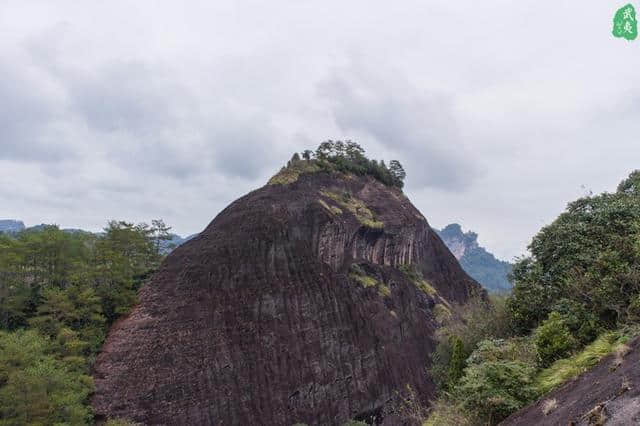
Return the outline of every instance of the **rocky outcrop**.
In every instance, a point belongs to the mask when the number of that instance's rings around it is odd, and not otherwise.
[[[428,372],[438,319],[433,311],[443,312],[483,290],[462,269],[424,218],[399,189],[388,187],[371,178],[323,172],[299,175],[292,183],[268,185],[243,197],[224,209],[200,235],[171,252],[151,282],[140,290],[140,302],[130,315],[114,325],[96,362],[94,374],[96,389],[92,402],[98,419],[125,418],[146,424],[237,425],[255,424],[290,425],[299,422],[311,424],[340,424],[351,417],[395,424],[410,417],[402,402],[408,394],[425,403],[434,396],[434,386]]]
[[[498,259],[484,248],[479,245],[477,240],[478,236],[475,232],[470,231],[463,233],[460,225],[456,223],[448,225],[440,231],[436,231],[450,250],[458,260],[465,271],[488,290],[494,292],[502,293],[510,291],[512,287],[508,277],[511,272],[513,265],[509,263]]]
[[[579,426],[600,425],[623,426],[640,424],[640,352],[640,338],[636,338],[627,345],[619,348],[617,352],[602,359],[599,364],[575,379],[570,381],[533,404],[515,413],[500,424],[505,426],[528,425],[570,425]]]

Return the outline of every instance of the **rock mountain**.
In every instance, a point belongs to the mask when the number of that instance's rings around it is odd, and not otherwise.
[[[401,424],[412,417],[406,397],[427,404],[436,390],[427,370],[435,344],[434,333],[453,305],[465,303],[473,294],[485,295],[480,286],[466,274],[427,221],[398,188],[387,186],[371,177],[323,171],[301,173],[284,170],[267,185],[240,198],[221,212],[201,234],[171,252],[151,281],[140,290],[138,307],[112,327],[94,370],[96,390],[92,403],[98,419],[123,418],[146,424],[243,425],[341,424],[349,419],[365,419],[384,424]]]
[[[25,225],[22,221],[14,220],[0,220],[0,233],[16,233],[21,231],[25,229]]]
[[[492,292],[502,293],[510,291],[512,286],[507,277],[511,272],[513,265],[507,262],[498,259],[484,248],[479,245],[477,240],[478,236],[476,233],[470,231],[463,233],[461,226],[456,223],[448,225],[440,231],[436,231],[450,250],[458,260],[465,271],[488,290]]]

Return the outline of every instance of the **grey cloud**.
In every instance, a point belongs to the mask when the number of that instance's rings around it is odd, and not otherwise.
[[[4,212],[31,223],[57,222],[64,226],[98,228],[108,219],[146,220],[159,214],[180,233],[197,232],[231,200],[260,185],[296,151],[316,146],[323,138],[357,138],[373,157],[402,160],[408,173],[406,193],[434,225],[441,227],[454,220],[477,232],[490,249],[507,258],[520,253],[537,229],[557,215],[583,183],[597,191],[610,190],[637,165],[638,104],[640,56],[631,53],[633,46],[610,36],[611,6],[603,2],[583,2],[582,7],[524,0],[516,5],[503,0],[479,9],[474,1],[338,2],[282,2],[192,1],[189,6],[141,0],[134,7],[122,0],[105,3],[64,0],[34,4],[20,0],[0,1],[0,79],[0,191]],[[564,23],[568,15],[574,17],[570,38]],[[540,22],[552,23],[539,32]]]
[[[31,76],[10,63],[10,58],[0,60],[0,159],[11,160],[51,162],[66,158],[73,154],[70,145],[66,144],[64,132],[60,128],[56,128],[57,111],[60,107],[60,102],[50,98],[50,94]]]
[[[363,68],[359,65],[336,71],[318,86],[320,93],[328,100],[337,125],[343,132],[358,132],[374,138],[389,151],[395,153],[404,164],[410,176],[410,185],[418,187],[429,187],[453,191],[465,190],[481,172],[460,137],[452,106],[452,100],[449,96],[429,92],[413,86],[399,73],[376,74],[375,67]]]
[[[37,37],[32,37],[26,45],[25,50],[41,74],[54,81],[64,95],[65,107],[47,104],[38,99],[31,99],[23,93],[16,94],[16,106],[26,105],[12,114],[24,121],[30,129],[19,128],[14,124],[9,129],[26,141],[32,132],[39,131],[54,114],[87,137],[83,139],[77,134],[75,142],[84,148],[84,155],[100,156],[129,171],[142,175],[160,175],[182,180],[214,170],[218,174],[232,178],[257,179],[277,156],[276,137],[268,110],[246,100],[250,93],[244,93],[246,105],[223,86],[224,82],[214,83],[198,94],[187,87],[183,76],[172,74],[172,68],[165,63],[156,63],[141,61],[107,60],[94,67],[80,66],[73,61],[73,54],[63,41],[74,36],[73,28],[68,25],[57,25]],[[15,157],[35,151],[41,157],[56,159],[57,150],[48,151],[45,146],[35,146],[37,139],[29,143],[21,143],[13,151]],[[7,88],[15,86],[15,75],[5,79]],[[61,141],[64,147],[70,146],[69,141]]]

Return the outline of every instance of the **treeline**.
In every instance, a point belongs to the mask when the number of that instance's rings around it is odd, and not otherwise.
[[[360,175],[368,175],[373,177],[386,185],[403,188],[406,173],[398,160],[391,160],[388,167],[383,160],[368,159],[365,154],[365,150],[358,144],[352,141],[335,141],[329,140],[321,143],[315,151],[305,150],[301,154],[295,153],[290,161],[289,166],[303,160],[309,162],[313,162],[322,168]]]
[[[0,234],[0,425],[35,424],[92,424],[92,414],[88,401],[94,385],[88,372],[104,340],[109,327],[120,315],[127,313],[136,302],[137,290],[157,267],[161,259],[161,242],[170,239],[169,228],[161,221],[153,221],[151,225],[112,221],[100,235],[83,232],[64,232],[56,226],[46,226],[40,229],[23,231],[14,235]]]
[[[569,204],[566,211],[534,237],[529,247],[531,255],[520,259],[513,268],[512,278],[514,285],[512,294],[506,298],[495,298],[488,308],[482,300],[468,307],[440,332],[440,342],[434,357],[433,374],[439,384],[440,396],[430,419],[430,424],[494,424],[595,364],[604,356],[617,348],[621,354],[625,353],[624,342],[639,333],[640,316],[640,171],[635,171],[619,185],[615,192],[583,197]]]

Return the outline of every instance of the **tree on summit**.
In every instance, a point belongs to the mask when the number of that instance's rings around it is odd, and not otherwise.
[[[396,160],[392,160],[389,165],[389,170],[391,174],[396,181],[399,185],[396,185],[402,187],[404,180],[406,176],[406,173],[400,162]]]
[[[380,181],[386,185],[402,188],[407,174],[398,160],[391,160],[389,169],[382,160],[379,162],[374,159],[368,159],[365,154],[365,150],[357,143],[350,140],[344,141],[339,141],[328,140],[321,143],[315,151],[315,161],[319,166],[358,175],[369,175]],[[307,150],[302,153],[302,158],[308,161],[312,160],[313,153]]]

